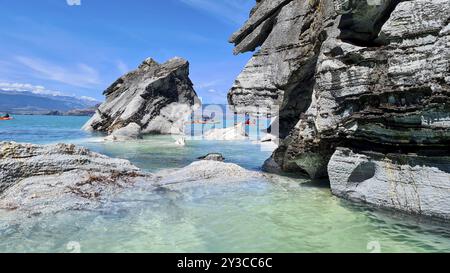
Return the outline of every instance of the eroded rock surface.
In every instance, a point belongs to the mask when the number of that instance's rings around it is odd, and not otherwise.
[[[84,126],[85,130],[104,132],[111,136],[110,140],[127,140],[131,138],[137,138],[144,134],[182,134],[185,119],[200,103],[189,76],[189,63],[181,58],[174,58],[161,65],[152,59],[145,60],[138,69],[127,74],[120,78],[105,91],[106,101],[100,106],[92,119]]]
[[[74,210],[79,211],[100,210],[114,206],[114,202],[141,192],[150,194],[168,190],[175,191],[214,184],[223,184],[245,182],[254,179],[265,179],[263,174],[247,170],[235,164],[212,161],[220,159],[220,155],[209,154],[210,160],[204,160],[193,163],[185,168],[161,171],[155,174],[145,173],[126,160],[110,158],[73,145],[60,144],[43,146],[8,142],[0,142],[0,209],[2,213],[6,211],[16,220],[34,216],[52,214]]]
[[[263,0],[258,2],[248,22],[230,40],[236,44],[236,52],[244,52],[261,46],[239,76],[229,95],[230,102],[243,111],[262,104],[277,104],[280,108],[279,118],[281,145],[267,162],[266,169],[308,173],[312,178],[327,177],[330,159],[338,147],[349,148],[356,151],[403,155],[414,154],[420,157],[440,158],[449,154],[450,150],[450,0],[414,0],[406,1],[394,0],[366,1],[322,0],[308,1],[304,0],[276,1]]]
[[[367,203],[385,208],[397,209],[411,213],[450,220],[450,157],[423,157],[415,155],[385,154],[366,152],[358,153],[346,148],[340,148],[334,153],[329,164],[328,169],[332,191],[336,195],[354,201]]]
[[[136,182],[147,181],[152,181],[152,176],[142,172],[128,161],[110,158],[73,145],[64,144],[41,146],[29,144],[21,144],[9,142],[0,142],[0,209],[18,210],[32,214],[44,214],[57,212],[65,210],[77,210],[95,208],[125,188],[133,186]]]
[[[193,163],[186,167],[178,170],[165,170],[155,174],[159,176],[158,184],[166,188],[179,190],[195,186],[204,185],[230,183],[247,182],[252,179],[260,179],[266,177],[261,173],[247,170],[235,164],[208,160],[202,160]]]

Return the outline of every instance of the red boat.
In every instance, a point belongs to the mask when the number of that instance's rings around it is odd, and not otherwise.
[[[0,121],[6,121],[11,120],[14,118],[8,117],[0,117]]]

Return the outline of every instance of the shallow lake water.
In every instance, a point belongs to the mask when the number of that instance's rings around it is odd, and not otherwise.
[[[71,211],[49,216],[32,218],[19,222],[14,221],[8,212],[0,211],[0,252],[69,252],[73,251],[90,252],[369,252],[373,251],[390,252],[450,252],[450,226],[413,217],[376,210],[360,205],[356,205],[332,196],[326,183],[313,182],[306,179],[274,176],[270,181],[251,180],[241,183],[225,183],[218,185],[191,187],[180,193],[168,192],[146,192],[138,189],[127,191],[98,211]],[[198,157],[210,152],[220,152],[227,158],[227,162],[235,163],[245,168],[258,171],[264,160],[270,156],[270,151],[263,151],[260,146],[248,141],[234,142],[188,141],[186,147],[177,147],[170,136],[151,136],[141,141],[122,143],[103,143],[98,136],[93,136],[78,130],[88,118],[80,117],[57,117],[19,116],[12,122],[0,124],[0,141],[43,143],[65,142],[78,144],[107,155],[127,159],[143,169],[153,172],[169,168],[179,168],[188,165]]]

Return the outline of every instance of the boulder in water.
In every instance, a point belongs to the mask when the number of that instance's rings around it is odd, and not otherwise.
[[[244,140],[248,139],[248,137],[245,131],[245,127],[244,123],[240,123],[235,126],[227,128],[219,129],[212,129],[204,134],[204,139],[209,140],[229,141],[240,140]]]
[[[219,153],[210,153],[206,155],[198,158],[200,160],[219,161],[221,162],[225,161],[225,159],[223,155]]]
[[[183,134],[185,120],[201,102],[193,88],[193,84],[189,78],[189,63],[181,58],[173,58],[162,65],[149,58],[142,63],[138,69],[127,74],[120,78],[105,91],[106,100],[97,110],[95,115],[82,128],[89,131],[97,131],[106,133],[111,136],[110,140],[126,140],[148,134]]]

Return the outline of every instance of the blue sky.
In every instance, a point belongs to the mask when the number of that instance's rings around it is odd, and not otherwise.
[[[152,57],[161,63],[176,55],[188,59],[191,64],[191,78],[195,85],[196,90],[206,103],[226,103],[226,95],[234,80],[252,55],[248,54],[233,56],[232,51],[233,46],[228,43],[228,38],[248,17],[248,13],[256,1],[252,0],[81,0],[81,6],[69,6],[66,0],[0,0],[0,86],[24,86],[60,92],[65,94],[103,99],[102,93],[110,84],[127,71],[134,69],[147,57]]]

